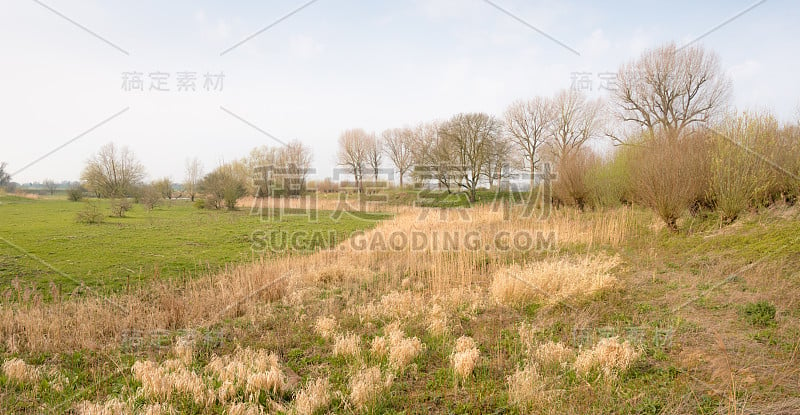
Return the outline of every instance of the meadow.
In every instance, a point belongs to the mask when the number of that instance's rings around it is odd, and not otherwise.
[[[13,284],[34,285],[48,293],[51,283],[66,294],[83,284],[97,291],[117,291],[154,279],[181,279],[216,273],[227,265],[250,262],[264,253],[292,251],[314,251],[345,239],[354,231],[370,227],[387,216],[378,214],[347,215],[333,219],[330,211],[321,211],[311,222],[308,210],[287,210],[278,221],[262,211],[252,210],[247,206],[232,212],[196,209],[189,200],[170,200],[150,211],[138,204],[122,218],[109,216],[109,200],[94,201],[104,216],[102,224],[84,224],[75,222],[77,214],[86,208],[86,202],[70,202],[63,198],[35,199],[16,196],[0,196],[0,273],[0,292]],[[282,233],[324,230],[325,235],[302,244],[288,244],[278,238],[266,238],[254,253],[254,232],[277,232]]]
[[[682,217],[679,232],[670,231],[652,212],[626,206],[583,212],[567,207],[544,215],[524,215],[524,206],[487,204],[465,209],[400,208],[369,228],[348,222],[316,225],[368,230],[340,243],[308,253],[248,258],[216,251],[220,259],[240,262],[178,283],[158,278],[109,296],[83,296],[45,301],[19,300],[14,286],[0,305],[0,411],[7,413],[151,414],[368,413],[613,413],[636,414],[687,413],[796,413],[800,405],[800,301],[800,243],[800,209],[782,205],[747,214],[727,227],[712,213]],[[358,239],[387,241],[398,235],[472,232],[477,232],[484,241],[497,241],[520,232],[553,232],[556,243],[531,250],[490,243],[446,249],[428,244],[416,247],[353,243]],[[160,237],[164,255],[203,213],[175,205],[152,213],[185,221]],[[128,221],[145,229],[149,220],[134,210],[129,219],[111,220],[102,226],[69,224],[65,212],[62,227],[92,234]],[[244,212],[213,212],[214,224],[233,234],[249,220]],[[16,202],[20,212],[33,210],[37,204],[73,209],[67,202]],[[280,226],[312,227],[284,216]]]

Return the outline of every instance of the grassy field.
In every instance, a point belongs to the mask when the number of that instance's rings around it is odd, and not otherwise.
[[[800,242],[800,211],[795,207],[775,208],[747,215],[726,227],[713,215],[682,218],[679,233],[667,231],[650,212],[626,207],[586,213],[563,208],[542,221],[480,206],[463,211],[429,212],[410,208],[382,221],[362,236],[373,242],[391,240],[392,235],[480,234],[483,242],[522,232],[555,232],[557,243],[544,249],[506,249],[498,245],[443,250],[429,245],[396,249],[380,243],[343,245],[302,256],[277,255],[207,275],[178,286],[156,281],[106,299],[86,297],[49,303],[0,302],[0,413],[162,414],[361,413],[658,414],[800,414]],[[245,213],[200,212],[174,205],[151,214],[181,217],[185,225],[207,214],[218,220],[254,223]],[[64,227],[95,232],[128,220],[147,223],[146,213],[133,211],[130,219],[112,220],[98,227],[77,226],[64,218]],[[16,202],[21,212],[41,205],[74,209],[63,202]],[[192,233],[174,228],[172,236],[153,236],[169,247],[173,237]],[[243,232],[245,225],[226,224]]]
[[[333,220],[329,212],[321,212],[313,223],[301,212],[282,216],[279,221],[264,217],[245,208],[232,212],[195,209],[189,201],[169,201],[149,212],[138,204],[122,218],[110,217],[109,201],[105,200],[96,202],[106,216],[101,224],[84,224],[75,222],[77,213],[85,208],[86,202],[71,202],[61,199],[34,200],[15,196],[0,196],[0,259],[0,292],[17,279],[24,285],[34,283],[46,291],[51,282],[68,292],[80,283],[103,290],[115,290],[150,279],[191,277],[218,272],[224,265],[251,262],[263,253],[271,254],[289,250],[312,251],[346,239],[352,232],[374,226],[377,221],[388,216],[379,214],[347,215]],[[297,231],[319,231],[319,237],[309,238],[307,243],[288,244],[280,238],[265,238],[264,233],[273,232],[279,235]]]

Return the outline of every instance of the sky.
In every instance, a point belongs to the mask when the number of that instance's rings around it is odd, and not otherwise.
[[[799,70],[800,1],[625,1],[603,2],[495,0],[402,0],[379,2],[349,0],[199,1],[4,0],[0,20],[0,83],[0,161],[6,161],[15,182],[77,180],[87,159],[106,143],[129,147],[148,170],[148,179],[184,180],[186,158],[199,157],[207,172],[224,162],[244,157],[253,147],[298,139],[312,148],[317,177],[333,176],[338,135],[348,128],[362,128],[375,132],[453,116],[461,112],[484,112],[499,116],[513,100],[550,95],[571,86],[577,72],[590,81],[582,84],[588,97],[605,97],[601,78],[649,49],[670,42],[682,45],[695,41],[718,54],[723,69],[733,82],[732,105],[739,109],[772,110],[782,121],[796,120],[800,94]],[[156,79],[167,76],[160,88]],[[137,90],[136,72],[143,90]]]

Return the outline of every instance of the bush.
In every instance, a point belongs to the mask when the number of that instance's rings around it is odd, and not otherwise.
[[[708,187],[710,170],[708,166],[709,152],[709,140],[707,135],[696,133],[674,139],[663,137],[653,138],[638,148],[633,159],[631,179],[636,199],[644,205],[654,210],[670,230],[677,231],[677,220],[690,206],[705,198]]]
[[[119,217],[121,218],[125,216],[126,212],[130,210],[132,207],[131,201],[129,199],[122,197],[124,198],[115,198],[111,200],[111,208],[112,216]]]
[[[160,190],[153,185],[147,185],[142,188],[141,193],[139,197],[139,201],[146,210],[151,211],[161,203],[162,199],[162,194]]]
[[[199,198],[195,200],[193,204],[195,208],[200,209],[204,209],[205,207],[205,200]]]
[[[74,187],[70,187],[67,191],[67,194],[68,200],[75,202],[82,200],[84,196],[84,191],[83,187],[79,186],[72,186]]]
[[[729,116],[720,128],[720,134],[716,136],[712,152],[710,189],[716,207],[725,223],[733,222],[746,208],[755,208],[769,203],[771,198],[770,193],[781,193],[775,189],[779,179],[772,168],[755,154],[772,159],[775,138],[778,130],[777,121],[769,115],[745,113],[739,116]]]
[[[100,209],[97,203],[93,202],[87,202],[83,210],[78,212],[76,218],[76,222],[80,223],[89,224],[98,224],[104,222],[104,215]]]
[[[745,320],[750,324],[755,326],[766,327],[775,324],[776,309],[774,305],[766,301],[758,301],[760,302],[746,304],[742,309],[742,314]]]
[[[582,211],[591,200],[591,191],[587,177],[588,171],[598,164],[597,157],[588,149],[579,149],[572,154],[562,157],[559,163],[556,179],[553,183],[553,192],[558,199],[569,205],[577,206]]]

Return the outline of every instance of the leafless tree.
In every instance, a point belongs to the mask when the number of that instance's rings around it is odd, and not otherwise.
[[[195,158],[186,160],[186,174],[184,186],[193,202],[198,191],[203,175],[203,166],[200,160],[196,156]]]
[[[399,175],[400,187],[403,188],[403,179],[412,167],[414,161],[412,149],[413,141],[413,133],[410,128],[397,128],[388,130],[382,133],[384,145],[384,152],[397,169]]]
[[[44,187],[47,189],[48,193],[52,196],[55,192],[57,188],[57,184],[51,179],[45,179],[43,183]]]
[[[306,182],[308,174],[311,172],[312,154],[312,150],[297,140],[292,140],[285,147],[278,149],[277,156],[278,165],[280,166],[279,179],[287,195],[298,195],[302,193],[306,190]]]
[[[512,145],[508,137],[499,132],[490,145],[488,157],[484,174],[489,182],[490,188],[495,188],[495,182],[499,186],[507,173],[515,162],[515,158],[511,150]]]
[[[540,152],[543,146],[547,143],[551,136],[551,129],[555,116],[552,100],[541,97],[536,97],[530,100],[513,102],[505,112],[505,127],[510,140],[521,152],[530,174],[530,188],[533,189],[535,182],[534,177],[537,164],[540,160]]]
[[[273,181],[273,177],[275,170],[278,166],[278,149],[264,145],[252,149],[247,160],[248,167],[253,173],[254,184],[256,187],[255,197],[268,197],[271,193]]]
[[[550,130],[551,136],[549,144],[555,161],[559,161],[580,149],[589,139],[595,137],[600,133],[602,126],[602,103],[598,100],[587,100],[583,94],[574,90],[563,90],[556,95],[553,101],[554,118]]]
[[[369,136],[363,129],[351,129],[342,133],[339,138],[339,147],[337,155],[338,164],[347,168],[354,177],[356,187],[359,192],[363,191],[363,185],[362,181],[364,168],[367,161],[368,147],[367,143]]]
[[[140,184],[145,175],[145,169],[132,152],[126,147],[118,148],[111,142],[102,147],[96,155],[87,161],[87,165],[82,172],[81,179],[90,190],[103,197],[125,197],[129,195],[135,185]]]
[[[382,163],[383,153],[383,141],[373,133],[369,135],[367,142],[367,164],[373,173],[373,178],[375,184],[378,180],[379,170]]]
[[[694,46],[678,49],[673,43],[644,52],[640,58],[621,66],[618,74],[616,88],[612,96],[618,118],[625,123],[634,125],[647,134],[649,138],[663,137],[672,141],[678,139],[686,129],[696,124],[705,124],[714,118],[722,110],[730,95],[730,82],[722,72],[717,55],[704,49],[700,46]],[[607,133],[616,143],[625,143],[627,138],[615,133]]]
[[[500,123],[494,118],[484,113],[462,113],[453,117],[441,126],[439,135],[447,142],[451,143],[455,156],[455,163],[452,167],[458,178],[457,182],[458,186],[466,191],[471,202],[476,201],[476,192],[480,179],[485,173],[492,145],[500,133]]]

